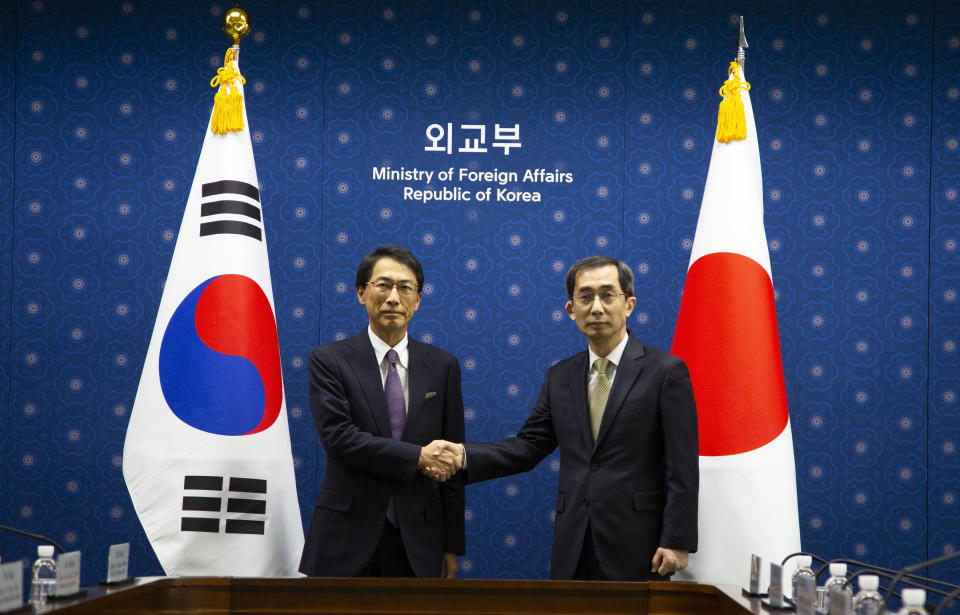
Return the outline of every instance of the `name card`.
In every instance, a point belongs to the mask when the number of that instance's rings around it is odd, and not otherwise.
[[[123,543],[109,546],[107,579],[107,583],[118,583],[124,581],[128,578],[129,548],[129,543]]]
[[[761,558],[754,553],[751,557],[750,575],[749,592],[750,594],[757,595],[762,593],[760,576],[761,572]]]
[[[771,563],[770,568],[770,581],[768,593],[769,597],[768,602],[769,606],[776,608],[783,608],[786,606],[783,595],[782,578],[782,567],[775,563]]]
[[[81,556],[80,551],[60,554],[57,558],[56,577],[56,585],[55,596],[59,598],[76,595],[80,590]]]
[[[7,612],[19,609],[23,606],[23,568],[20,561],[16,561],[12,563],[0,565],[0,612]]]

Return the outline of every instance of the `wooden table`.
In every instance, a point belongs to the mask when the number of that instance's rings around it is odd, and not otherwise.
[[[452,613],[469,615],[574,614],[679,614],[735,615],[766,612],[759,600],[742,597],[740,588],[673,582],[608,582],[523,580],[323,578],[276,579],[231,577],[213,578],[155,577],[136,579],[123,586],[90,588],[83,596],[52,602],[37,612],[60,615],[161,614],[278,614],[285,613],[434,615]]]

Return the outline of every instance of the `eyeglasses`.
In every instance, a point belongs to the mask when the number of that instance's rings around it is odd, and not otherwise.
[[[371,286],[379,294],[384,295],[388,295],[395,286],[399,294],[408,297],[413,295],[417,290],[417,285],[405,281],[397,282],[390,282],[379,280],[379,281],[366,283],[366,285]]]
[[[598,296],[603,304],[608,305],[614,304],[620,296],[624,296],[626,293],[610,291],[606,291],[598,294],[585,292],[577,295],[572,299],[581,306],[592,306]]]

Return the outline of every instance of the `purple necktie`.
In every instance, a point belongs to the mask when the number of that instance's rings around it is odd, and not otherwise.
[[[402,386],[397,368],[398,353],[392,348],[385,354],[389,364],[385,384],[385,390],[392,434],[393,439],[400,439],[404,428],[406,417],[405,405]],[[398,524],[393,498],[391,497],[388,505],[387,518],[397,528]]]
[[[386,357],[389,363],[385,384],[385,391],[390,421],[392,437],[396,439],[400,439],[405,425],[406,415],[403,391],[397,367],[398,353],[392,348],[387,351]]]

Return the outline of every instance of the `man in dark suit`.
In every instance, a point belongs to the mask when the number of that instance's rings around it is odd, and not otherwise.
[[[437,439],[463,440],[464,424],[460,369],[456,358],[443,350],[407,337],[407,324],[420,305],[424,270],[411,252],[397,246],[385,246],[364,257],[358,269],[355,286],[359,302],[366,307],[370,327],[352,338],[316,347],[311,354],[309,377],[311,410],[328,462],[312,515],[299,570],[311,576],[453,577],[457,571],[457,555],[464,552],[464,496],[462,479],[456,476],[444,483],[432,480],[420,472],[442,481],[455,472],[452,453],[433,455]]]
[[[631,268],[614,258],[595,256],[577,261],[567,273],[567,312],[587,339],[589,349],[550,367],[534,411],[516,435],[497,442],[443,446],[458,453],[458,463],[464,463],[469,483],[530,470],[559,446],[561,458],[551,569],[552,579],[659,580],[687,566],[689,553],[696,550],[699,469],[697,419],[689,372],[681,359],[642,344],[626,329],[626,320],[635,305]]]

